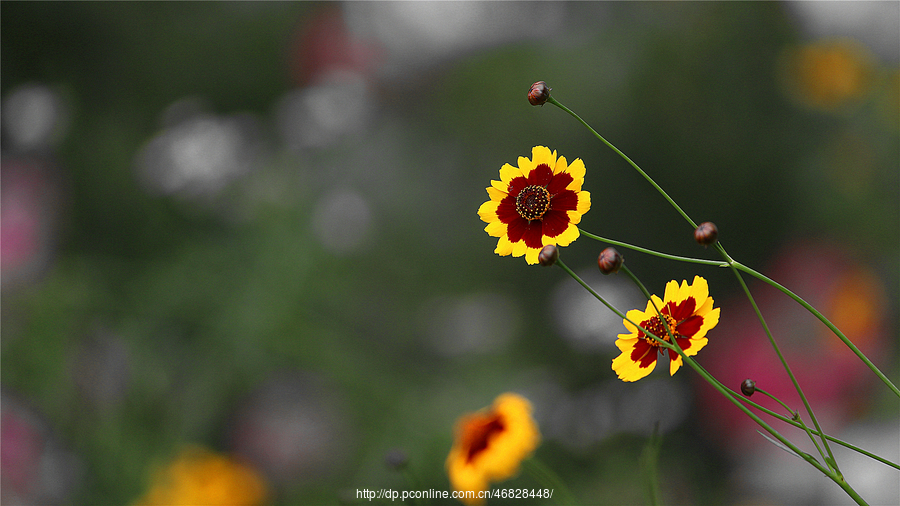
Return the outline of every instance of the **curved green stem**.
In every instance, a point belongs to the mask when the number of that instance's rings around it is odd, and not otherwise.
[[[579,228],[579,232],[586,237],[591,239],[610,244],[645,253],[666,259],[685,262],[721,267],[726,267],[730,266],[727,262],[679,256],[663,253],[627,243],[611,239],[598,236]]]
[[[813,434],[821,438],[824,438],[839,445],[873,459],[895,469],[900,470],[900,465],[889,460],[874,454],[854,445],[833,436],[810,429]],[[760,411],[781,421],[794,426],[802,429],[806,426],[798,421],[775,412],[751,400],[737,392],[723,385],[731,394],[735,398],[742,401]]]
[[[660,313],[660,309],[653,303],[655,308],[669,335],[671,342],[658,340],[662,346],[678,353],[684,363],[689,365],[709,383],[759,425],[793,452],[822,472],[840,486],[859,504],[867,504],[844,479],[841,473],[837,470],[835,461],[830,451],[828,451],[830,459],[825,458],[827,468],[821,464],[813,457],[802,451],[772,427],[731,396],[728,389],[684,352],[678,344],[665,318]],[[622,268],[652,303],[652,298],[647,290],[635,275],[623,265]],[[821,428],[816,424],[817,432],[822,433]],[[827,449],[827,444],[822,439]],[[810,415],[813,416],[810,408]]]
[[[755,277],[778,289],[790,297],[815,316],[824,324],[861,360],[869,367],[896,396],[900,397],[900,389],[896,386],[870,361],[866,355],[856,347],[852,341],[848,338],[832,323],[823,315],[810,304],[787,288],[768,277],[736,261],[732,260],[729,262],[732,267]]]
[[[732,270],[751,304],[759,322],[760,323],[783,367],[787,373],[805,408],[818,432],[823,432],[809,402],[773,336],[754,298],[749,290],[739,271],[733,268]],[[834,463],[835,470],[838,468],[826,439],[822,439],[823,444],[830,458],[830,462]],[[733,262],[720,245],[719,250],[727,260]]]
[[[607,140],[576,114],[551,96],[546,101],[558,107],[572,116],[590,131],[597,138],[621,157],[643,176],[695,229],[698,226],[693,221],[669,195],[645,172],[633,161],[626,155]]]
[[[808,426],[804,423],[798,412],[792,409],[784,402],[775,396],[757,386],[756,391],[772,399],[786,409],[791,414],[793,419],[799,423],[804,431],[808,436],[822,458],[827,462],[827,458],[819,444],[816,440]],[[823,440],[823,446],[825,443],[824,438]]]

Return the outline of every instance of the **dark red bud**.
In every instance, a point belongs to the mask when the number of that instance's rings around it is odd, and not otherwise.
[[[755,381],[749,379],[745,379],[741,385],[741,392],[746,396],[751,396],[756,390],[755,385]]]
[[[559,257],[559,253],[558,248],[554,245],[545,245],[541,250],[538,257],[539,264],[543,266],[551,266],[555,264]]]
[[[702,245],[705,247],[716,243],[718,234],[717,226],[711,222],[704,222],[697,227],[694,233],[694,237],[698,244]]]
[[[531,105],[535,106],[542,105],[549,99],[551,89],[544,81],[538,81],[533,84],[528,94],[528,99]]]
[[[621,254],[614,247],[606,247],[600,254],[598,258],[598,266],[601,272],[606,275],[617,272],[623,264],[624,260]]]

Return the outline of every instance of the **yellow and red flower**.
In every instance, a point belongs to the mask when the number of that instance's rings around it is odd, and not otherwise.
[[[479,497],[479,492],[486,490],[491,482],[503,481],[517,474],[522,461],[529,456],[539,445],[541,436],[536,423],[531,416],[532,407],[528,400],[516,394],[506,393],[497,397],[490,408],[462,416],[456,424],[454,443],[446,461],[446,467],[449,479],[454,489],[466,494],[459,500],[469,505],[483,504],[484,500]]]
[[[645,311],[629,310],[623,322],[630,334],[619,334],[616,345],[622,353],[612,361],[612,368],[621,380],[628,382],[640,380],[654,370],[659,357],[668,357],[671,376],[681,367],[683,361],[680,355],[663,347],[654,339],[630,322],[634,322],[664,341],[671,342],[666,325],[674,336],[677,344],[687,356],[694,356],[709,342],[705,334],[718,324],[720,308],[713,308],[713,298],[709,296],[707,280],[697,275],[690,286],[685,279],[680,286],[674,279],[666,285],[664,301],[653,295]],[[665,323],[660,319],[661,313]]]
[[[524,255],[528,264],[537,264],[540,250],[547,245],[567,246],[580,235],[577,225],[583,216],[590,208],[590,193],[581,190],[586,170],[582,159],[576,159],[569,165],[565,157],[557,157],[557,153],[544,146],[535,146],[532,151],[532,158],[518,157],[517,166],[505,164],[500,168],[500,181],[493,180],[487,190],[490,200],[481,205],[478,211],[480,218],[488,224],[484,229],[490,236],[499,238],[495,253],[502,256],[511,255],[517,258]]]

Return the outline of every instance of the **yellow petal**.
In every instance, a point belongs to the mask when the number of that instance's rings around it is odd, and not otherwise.
[[[542,164],[546,164],[552,169],[554,168],[556,159],[556,152],[544,146],[535,146],[532,150],[532,169],[538,165]]]
[[[708,282],[701,276],[697,275],[694,279],[689,291],[689,295],[695,298],[698,307],[702,305],[705,302],[709,295],[708,286]]]
[[[521,240],[513,244],[512,253],[512,257],[519,257],[523,256],[528,248],[524,240]]]
[[[649,375],[655,369],[656,361],[650,363],[649,367],[641,368],[639,363],[630,359],[630,352],[624,352],[612,361],[612,369],[616,372],[619,379],[628,382],[633,382]],[[655,353],[655,349],[650,349],[648,353]]]
[[[521,156],[517,158],[517,164],[519,168],[520,174],[527,178],[532,170],[536,165],[529,159],[525,157]]]
[[[507,256],[512,254],[514,247],[513,243],[507,238],[506,234],[502,234],[499,238],[497,246],[494,252],[500,256]]]
[[[555,165],[550,165],[553,174],[558,174],[566,171],[568,167],[566,157],[561,156],[556,160]]]
[[[508,183],[504,183],[501,181],[492,180],[491,182],[492,186],[487,188],[486,190],[493,200],[500,200],[508,195]],[[495,194],[497,196],[495,199]]]
[[[704,338],[691,338],[691,345],[688,349],[684,350],[686,356],[694,356],[708,343],[708,339]]]
[[[636,344],[638,339],[636,334],[626,334],[624,335],[619,335],[619,338],[616,340],[615,344],[620,351],[625,352],[631,352]]]
[[[698,332],[693,337],[695,340],[706,336],[707,332],[716,326],[719,320],[720,308],[717,308],[702,315],[703,317],[703,322]]]
[[[580,191],[578,195],[577,211],[582,214],[586,213],[590,209],[591,205],[591,194],[587,191]]]
[[[633,336],[635,339],[639,334],[639,329],[630,322],[633,322],[638,325],[650,318],[650,315],[646,312],[635,309],[631,309],[626,314],[626,319],[622,321],[625,326]],[[648,307],[648,311],[653,311],[653,315],[656,314],[652,307],[653,306]],[[619,337],[622,338],[626,336],[620,334]]]
[[[559,235],[554,238],[557,245],[563,246],[567,246],[570,244],[580,236],[580,232],[577,226],[570,223],[564,231]]]
[[[586,172],[586,168],[583,161],[579,158],[576,158],[568,167],[566,171],[575,179],[567,188],[575,190],[572,185],[578,182],[578,188],[580,191],[581,182],[583,182]]]
[[[507,225],[498,220],[490,223],[483,229],[492,237],[504,237],[507,232]]]
[[[676,280],[672,280],[667,283],[665,288],[664,297],[665,301],[670,302],[679,302],[685,299],[681,295],[681,288]],[[660,309],[663,307],[659,305]]]
[[[530,265],[538,264],[539,259],[539,255],[541,248],[527,248],[525,255],[526,262]]]
[[[683,360],[680,355],[676,355],[676,358],[670,361],[670,376],[673,376],[678,369],[682,366]]]
[[[489,222],[499,221],[499,217],[497,215],[497,211],[499,204],[499,202],[491,200],[483,203],[478,210],[478,214],[481,219],[486,222],[491,223]]]
[[[523,175],[521,169],[506,163],[501,168],[499,173],[504,187],[508,187],[509,183],[516,177]],[[520,161],[524,158],[520,157]],[[492,181],[492,185],[497,186],[493,183]]]

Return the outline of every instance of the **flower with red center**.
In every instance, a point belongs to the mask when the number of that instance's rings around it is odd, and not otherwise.
[[[569,165],[565,157],[557,157],[557,153],[544,146],[535,146],[532,151],[532,158],[518,157],[518,167],[505,163],[500,170],[500,181],[493,180],[487,190],[490,200],[481,205],[478,211],[480,218],[488,224],[484,229],[490,236],[499,238],[495,253],[502,256],[511,255],[517,258],[524,255],[528,264],[538,264],[540,250],[547,245],[567,246],[579,236],[578,224],[583,214],[590,210],[590,193],[581,190],[586,170],[582,159],[576,159]]]
[[[671,342],[670,331],[678,345],[688,357],[695,355],[709,342],[705,334],[718,324],[720,308],[713,308],[713,298],[709,297],[707,280],[696,275],[692,284],[688,285],[686,280],[679,285],[674,279],[666,285],[664,301],[653,295],[645,311],[629,310],[623,322],[630,334],[619,334],[616,344],[622,353],[612,361],[612,368],[621,380],[629,382],[638,380],[653,372],[659,357],[668,357],[671,376],[681,367],[683,361],[680,355],[663,347],[654,339],[630,322],[634,322],[664,341]]]
[[[505,480],[517,474],[522,461],[534,451],[540,443],[540,434],[536,423],[531,416],[532,407],[528,400],[516,394],[506,393],[497,397],[490,408],[461,417],[456,424],[454,443],[446,461],[446,467],[449,479],[454,489],[463,493],[459,500],[468,505],[484,504],[484,500],[478,496],[480,492],[487,490],[489,483]]]

